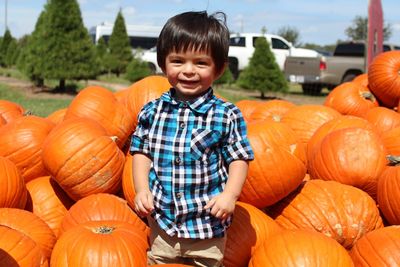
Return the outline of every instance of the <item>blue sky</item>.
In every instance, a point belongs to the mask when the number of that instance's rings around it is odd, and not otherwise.
[[[346,39],[345,30],[357,15],[366,16],[368,11],[368,0],[332,0],[328,1],[314,0],[148,0],[144,1],[130,0],[79,0],[83,21],[86,27],[89,28],[105,21],[113,23],[119,9],[122,9],[126,24],[162,26],[168,18],[180,12],[198,10],[208,10],[209,12],[224,11],[227,15],[228,26],[232,32],[260,32],[262,27],[266,27],[269,33],[276,33],[282,26],[289,26],[297,28],[300,33],[300,43],[314,43],[322,45],[335,43],[339,39]],[[45,0],[0,0],[0,34],[4,34],[5,24],[5,5],[7,1],[7,24],[13,36],[18,37],[32,32],[36,21],[46,2]],[[384,21],[392,25],[393,34],[389,42],[400,44],[400,0],[382,0]]]

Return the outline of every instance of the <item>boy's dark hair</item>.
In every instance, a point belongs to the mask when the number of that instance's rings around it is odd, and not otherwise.
[[[228,61],[229,39],[229,31],[226,25],[226,15],[222,12],[218,12],[208,15],[206,11],[202,11],[198,12],[187,12],[179,14],[169,19],[162,29],[157,42],[157,61],[159,66],[164,70],[165,68],[165,59],[170,52],[181,52],[189,49],[209,51],[214,61],[217,73],[221,72]]]

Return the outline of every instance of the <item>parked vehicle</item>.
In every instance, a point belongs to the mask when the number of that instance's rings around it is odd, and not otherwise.
[[[255,48],[255,43],[258,38],[262,37],[266,38],[270,46],[272,52],[279,67],[283,72],[284,68],[284,64],[287,56],[315,57],[319,54],[314,50],[299,48],[294,47],[291,43],[282,37],[277,35],[270,34],[252,33],[238,33],[236,34],[232,34],[230,38],[229,61],[229,66],[232,73],[235,78],[249,63],[249,61],[254,52]]]
[[[308,57],[317,57],[318,55],[317,51],[294,47],[293,45],[281,36],[271,34],[243,33],[239,34],[232,34],[230,38],[230,44],[228,56],[229,56],[229,67],[234,77],[237,78],[239,74],[248,64],[250,59],[253,54],[256,39],[260,37],[266,38],[274,55],[279,68],[283,71],[286,57],[290,55]],[[162,71],[157,64],[156,49],[154,48],[143,52],[141,59],[149,64],[150,68],[154,70],[157,73]]]
[[[365,43],[360,41],[351,41],[338,43],[332,56],[319,55],[317,58],[308,58],[293,56],[289,56],[286,58],[284,70],[285,75],[288,81],[301,84],[304,94],[319,94],[324,87],[328,88],[330,90],[342,83],[353,80],[356,76],[365,72],[366,61],[365,52]],[[383,51],[400,50],[400,46],[389,44],[384,44]]]

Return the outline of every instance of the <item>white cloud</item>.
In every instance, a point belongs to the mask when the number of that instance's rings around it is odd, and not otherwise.
[[[130,6],[131,7],[125,7],[123,8],[123,12],[124,16],[134,15],[136,13],[136,9],[134,7]]]

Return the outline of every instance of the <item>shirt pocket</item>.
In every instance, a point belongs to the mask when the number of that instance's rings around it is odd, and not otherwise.
[[[192,133],[191,144],[191,153],[192,159],[198,161],[209,162],[215,160],[217,157],[217,150],[221,137],[221,133],[217,131],[213,130],[205,129],[193,129]]]

